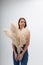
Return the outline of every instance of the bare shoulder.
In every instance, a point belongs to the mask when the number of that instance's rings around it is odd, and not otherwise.
[[[27,27],[26,30],[27,36],[30,35],[30,31]]]
[[[30,30],[28,30],[27,37],[28,38],[30,38]]]
[[[30,38],[30,31],[27,27],[26,31],[27,29],[26,34],[26,40],[28,40],[29,42]]]

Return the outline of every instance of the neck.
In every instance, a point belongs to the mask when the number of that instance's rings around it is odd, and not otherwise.
[[[20,31],[21,30],[25,27],[20,27]]]

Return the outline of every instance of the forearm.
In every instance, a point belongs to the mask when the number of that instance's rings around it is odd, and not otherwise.
[[[23,53],[24,56],[24,54],[28,48],[28,47],[30,44],[30,30],[27,35],[26,41],[27,39],[26,44],[22,53]]]
[[[15,47],[12,42],[12,47],[14,52],[14,56],[16,54]]]
[[[26,51],[28,48],[29,44],[26,44],[23,50],[22,54],[24,55]]]
[[[30,44],[30,35],[28,35],[27,39],[26,44],[22,53],[24,54],[28,48],[28,47]]]

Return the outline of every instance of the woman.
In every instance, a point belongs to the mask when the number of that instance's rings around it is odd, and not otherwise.
[[[21,48],[23,48],[23,52],[22,50],[18,56],[17,48],[13,45],[13,40],[12,42],[13,54],[13,59],[14,65],[19,65],[19,61],[21,61],[21,65],[27,65],[28,59],[28,54],[29,56],[28,51],[28,47],[30,43],[30,31],[28,31],[28,33],[26,37],[27,40],[25,45]],[[24,27],[25,29],[27,25],[26,22],[25,18],[20,18],[18,22],[18,26],[21,31]]]

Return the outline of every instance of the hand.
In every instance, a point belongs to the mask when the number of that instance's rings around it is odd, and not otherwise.
[[[23,56],[23,54],[22,53],[18,55],[17,59],[20,61],[22,60]]]

